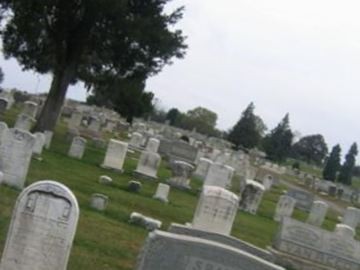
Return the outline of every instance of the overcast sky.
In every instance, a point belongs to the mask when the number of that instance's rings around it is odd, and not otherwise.
[[[360,100],[360,0],[173,0],[171,7],[185,5],[186,9],[184,19],[178,25],[188,37],[187,42],[189,49],[185,59],[175,61],[173,65],[165,68],[162,73],[147,82],[147,89],[154,92],[156,96],[166,108],[176,107],[184,111],[199,106],[207,107],[218,114],[218,126],[223,129],[228,129],[237,121],[241,113],[252,100],[255,104],[257,114],[261,116],[270,129],[276,125],[286,113],[290,113],[291,126],[303,135],[320,133],[324,135],[330,147],[336,143],[340,143],[346,153],[352,142],[358,141]],[[33,92],[43,92],[49,88],[49,78],[30,73],[22,73],[15,61],[2,61],[1,65],[5,73],[4,87],[15,87]],[[80,85],[70,89],[68,96],[79,99],[85,99],[85,92]]]

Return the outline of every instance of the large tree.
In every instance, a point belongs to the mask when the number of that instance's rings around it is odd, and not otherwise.
[[[283,161],[290,155],[293,136],[290,126],[289,119],[289,114],[286,114],[285,116],[277,126],[265,137],[263,142],[263,146],[268,158],[274,161],[279,161],[277,162]]]
[[[208,135],[212,136],[217,135],[216,126],[217,118],[217,114],[211,110],[201,107],[197,107],[193,109],[188,111],[184,114],[178,115],[179,123],[178,122],[179,127],[190,130],[195,129],[199,132]]]
[[[344,163],[343,164],[340,169],[340,171],[338,177],[338,182],[342,183],[346,185],[350,185],[352,184],[352,180],[353,172],[356,162],[356,157],[358,153],[358,148],[356,143],[353,143],[350,148],[348,153],[346,154]]]
[[[0,11],[4,18],[2,33],[4,57],[15,57],[25,70],[31,69],[41,73],[52,73],[52,81],[48,96],[40,116],[37,122],[36,130],[53,130],[60,111],[69,85],[78,81],[83,81],[88,85],[97,84],[97,76],[113,77],[118,80],[136,77],[144,81],[147,77],[160,71],[164,65],[170,63],[173,56],[182,57],[186,48],[181,31],[175,30],[173,26],[182,16],[183,8],[176,9],[172,14],[165,14],[164,7],[171,0],[155,0],[149,1],[137,0],[13,0],[0,0]],[[99,88],[95,85],[94,89]]]
[[[321,164],[328,153],[328,149],[327,145],[323,136],[319,134],[315,134],[317,135],[310,135],[303,137],[297,142],[292,146],[292,152],[295,158],[298,158],[303,160],[309,163],[313,162],[319,165]]]
[[[333,147],[331,152],[328,158],[327,159],[323,172],[323,178],[327,180],[335,182],[337,174],[341,166],[341,148],[339,144],[338,144]]]
[[[181,112],[176,108],[172,108],[167,112],[166,119],[167,120],[168,120],[170,125],[173,126],[176,124],[179,119],[179,117],[181,114]]]
[[[134,117],[143,117],[147,114],[151,113],[153,109],[152,101],[154,96],[153,93],[144,91],[145,85],[144,81],[131,78],[124,79],[114,78],[107,78],[102,84],[98,82],[93,90],[91,95],[88,96],[87,103],[91,105],[104,106],[117,112],[126,118],[128,123],[132,123]]]
[[[237,149],[240,146],[250,149],[255,147],[259,144],[261,137],[261,132],[266,128],[261,118],[255,115],[254,112],[255,107],[253,103],[250,103],[246,109],[243,112],[240,119],[230,131],[228,137],[229,141],[232,142]]]

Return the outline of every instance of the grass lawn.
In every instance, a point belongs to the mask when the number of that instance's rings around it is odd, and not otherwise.
[[[191,222],[198,198],[198,191],[202,183],[195,179],[192,182],[193,191],[181,191],[171,188],[169,204],[164,204],[152,198],[158,183],[149,181],[142,181],[143,187],[139,194],[129,193],[126,188],[128,181],[133,180],[132,171],[136,168],[138,154],[129,154],[125,163],[125,172],[121,174],[99,167],[103,160],[106,150],[96,147],[89,141],[83,160],[77,160],[66,156],[70,144],[65,137],[66,125],[62,122],[58,125],[50,150],[44,150],[43,161],[32,160],[31,166],[29,171],[27,185],[39,180],[56,180],[68,186],[74,193],[79,201],[80,209],[80,219],[71,255],[68,269],[73,270],[112,270],[126,270],[133,269],[139,252],[148,232],[141,228],[129,224],[128,219],[131,212],[135,211],[163,221],[163,229],[166,230],[171,222],[182,223]],[[280,186],[266,193],[256,217],[239,211],[234,225],[232,235],[263,248],[271,244],[272,240],[276,233],[278,225],[272,218],[277,201],[284,187]],[[3,249],[13,206],[19,191],[1,185],[0,190],[0,253]],[[110,201],[107,210],[103,212],[98,212],[89,208],[89,200],[92,193],[102,193],[110,197]],[[159,181],[164,182],[171,174],[164,161],[159,171]],[[111,186],[105,186],[98,184],[98,178],[102,175],[107,175],[113,178],[114,182]],[[330,213],[324,225],[325,228],[333,229],[337,219]],[[12,110],[3,117],[9,123],[13,123],[17,110]],[[306,214],[296,210],[294,214],[295,218],[302,220],[306,220]]]

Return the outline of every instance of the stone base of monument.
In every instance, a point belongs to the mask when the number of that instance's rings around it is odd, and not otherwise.
[[[269,247],[268,249],[274,257],[275,259],[275,263],[284,267],[287,269],[302,270],[339,270],[341,269],[329,267],[312,262],[308,260],[297,257],[287,254],[281,252]]]
[[[41,155],[33,154],[32,158],[35,160],[40,161],[40,162],[44,160],[43,159]]]
[[[207,240],[212,241],[232,247],[249,253],[269,262],[274,262],[275,258],[272,253],[266,250],[257,247],[251,244],[231,236],[226,235],[197,229],[191,227],[191,224],[182,225],[180,224],[172,223],[169,228],[168,231],[172,233],[189,236],[196,237]]]
[[[111,170],[115,172],[122,173],[124,173],[124,169],[118,169],[106,166],[107,165],[101,164],[100,167],[104,169]]]
[[[187,184],[183,184],[173,181],[170,179],[165,182],[172,187],[182,190],[191,190],[191,186]]]
[[[134,172],[133,170],[133,176],[137,178],[139,178],[145,180],[156,180],[159,178],[155,175],[148,175],[141,172],[135,170]]]

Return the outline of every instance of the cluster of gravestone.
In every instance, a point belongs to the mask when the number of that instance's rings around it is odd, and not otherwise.
[[[286,168],[264,161],[264,154],[256,150],[249,153],[231,150],[227,141],[214,138],[205,138],[194,131],[190,132],[155,123],[136,121],[133,127],[127,127],[130,141],[123,141],[113,138],[108,141],[105,155],[101,167],[121,173],[124,169],[124,163],[129,153],[135,152],[139,153],[138,163],[133,173],[134,180],[129,182],[128,189],[133,192],[141,192],[141,181],[156,181],[161,162],[166,160],[172,174],[166,183],[159,183],[153,198],[168,204],[171,188],[183,190],[191,189],[191,179],[196,178],[203,182],[198,203],[192,221],[186,224],[172,224],[167,232],[159,230],[163,222],[133,211],[129,219],[130,223],[142,226],[151,231],[138,258],[136,270],[163,269],[195,270],[284,269],[278,265],[289,266],[295,269],[360,269],[360,243],[354,239],[356,228],[360,220],[360,209],[348,208],[333,233],[321,228],[329,206],[324,202],[315,200],[313,193],[294,189],[281,196],[275,210],[274,220],[280,223],[280,228],[272,247],[265,250],[230,236],[234,221],[239,210],[256,215],[264,194],[280,181],[282,175],[287,172]],[[0,266],[0,270],[66,269],[79,214],[79,208],[75,197],[70,190],[61,184],[53,181],[40,181],[25,188],[19,196],[15,206]],[[29,131],[35,119],[38,105],[30,101],[24,103],[23,110],[18,117],[14,128],[9,129],[5,123],[0,123],[0,169],[3,183],[23,189],[31,157],[41,157],[42,147],[50,147],[52,132],[31,134]],[[68,132],[71,141],[68,153],[70,158],[83,159],[86,148],[88,136],[102,140],[101,134],[104,130],[114,134],[122,120],[112,114],[85,106],[77,107],[68,117]],[[94,193],[90,199],[90,207],[103,212],[111,200],[106,194]],[[291,218],[295,207],[309,212],[307,222],[300,222]],[[104,185],[111,185],[114,180],[103,174],[98,181]],[[235,180],[239,182],[238,194],[230,192]],[[0,108],[8,108],[5,98],[0,98]]]

